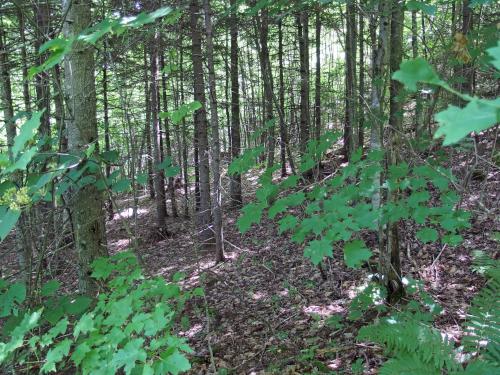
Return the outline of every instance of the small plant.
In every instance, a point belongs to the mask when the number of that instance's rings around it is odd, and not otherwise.
[[[12,366],[15,358],[16,366],[29,366],[33,357],[38,359],[41,374],[75,368],[83,374],[114,374],[122,371],[126,374],[136,373],[145,374],[178,374],[189,369],[190,365],[185,353],[192,352],[185,340],[174,334],[185,301],[193,295],[202,295],[203,291],[199,288],[185,294],[176,283],[167,283],[161,278],[145,279],[142,275],[135,256],[127,251],[108,258],[100,258],[93,263],[93,276],[100,284],[101,292],[95,302],[85,297],[77,297],[69,302],[67,296],[58,298],[54,296],[59,284],[51,281],[42,289],[43,303],[35,308],[29,308],[23,305],[25,294],[23,283],[9,284],[1,282],[1,316],[9,318],[0,343],[0,366]]]

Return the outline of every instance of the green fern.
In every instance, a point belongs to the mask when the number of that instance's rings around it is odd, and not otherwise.
[[[483,275],[487,274],[491,269],[499,268],[500,262],[491,258],[488,254],[481,250],[474,250],[472,254],[473,259],[473,263],[472,268],[473,272]]]
[[[423,362],[418,356],[407,354],[402,355],[389,360],[383,364],[379,371],[379,375],[392,375],[396,374],[401,375],[439,375],[442,373],[438,370],[431,364]]]
[[[465,326],[465,330],[466,334],[463,339],[464,350],[471,352],[477,353],[500,367],[500,272],[499,261],[491,261],[496,263],[495,267],[487,269],[486,274],[488,278],[487,283],[474,298],[468,314],[468,320]],[[486,264],[483,259],[482,264]]]
[[[399,371],[393,372],[388,371],[399,363],[404,359],[414,357],[413,364],[417,361],[425,364],[424,369],[430,368],[436,371],[445,368],[450,371],[458,369],[458,363],[454,360],[453,347],[448,341],[442,338],[438,330],[424,324],[421,319],[421,314],[416,314],[403,312],[381,320],[378,324],[362,327],[359,332],[358,338],[364,340],[369,340],[383,345],[393,356],[393,362],[389,363],[386,374],[399,374]],[[433,373],[426,370],[419,373]],[[418,374],[415,372],[407,372],[410,374]]]

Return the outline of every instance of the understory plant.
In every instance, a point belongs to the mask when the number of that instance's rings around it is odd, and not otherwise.
[[[142,274],[135,256],[129,252],[123,252],[108,258],[99,258],[93,264],[92,276],[100,284],[100,292],[96,300],[81,296],[57,296],[58,281],[51,281],[44,285],[40,294],[40,303],[33,305],[25,304],[26,288],[23,283],[10,283],[0,280],[0,318],[5,320],[0,343],[0,369],[5,372],[14,371],[31,373],[37,370],[41,373],[61,372],[68,369],[83,374],[115,374],[122,371],[126,374],[178,374],[191,368],[186,354],[192,352],[186,341],[175,333],[186,300],[193,295],[200,295],[204,292],[200,289],[184,292],[176,282],[167,283],[162,277],[146,279]],[[179,277],[175,275],[174,280],[179,282]]]

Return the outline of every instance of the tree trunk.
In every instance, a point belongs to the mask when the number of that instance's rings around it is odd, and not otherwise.
[[[231,160],[234,160],[240,156],[241,145],[240,124],[239,72],[238,59],[239,50],[238,43],[238,19],[236,11],[232,11],[230,18],[230,62],[231,84],[231,125],[230,138]],[[240,207],[242,204],[241,174],[230,175],[230,196],[231,204],[236,207]],[[230,0],[231,7],[235,5],[236,0]]]
[[[421,121],[422,103],[421,96],[419,91],[417,91],[415,100],[416,102],[415,107],[415,111],[413,124],[415,135],[417,139],[421,136],[420,131],[421,125]],[[412,36],[411,41],[412,51],[412,55],[413,59],[418,58],[418,32],[417,15],[417,11],[413,9],[412,14],[412,22],[411,26]]]
[[[221,189],[220,184],[221,180],[220,165],[220,153],[219,122],[216,91],[216,81],[213,54],[213,33],[211,17],[211,9],[209,0],[204,0],[203,4],[205,16],[206,47],[207,53],[207,60],[210,100],[210,118],[212,134],[212,168],[213,182],[212,205],[212,212],[214,224],[214,229],[216,252],[216,263],[224,262],[224,245],[222,217],[221,202]]]
[[[153,168],[152,156],[153,154],[152,150],[151,137],[151,108],[150,101],[151,97],[150,95],[148,67],[147,50],[147,45],[145,42],[144,47],[144,56],[143,60],[144,68],[144,83],[145,113],[145,127],[146,149],[146,161],[148,180],[148,189],[151,200],[155,199],[154,177]],[[142,155],[139,156],[142,158]]]
[[[401,277],[400,252],[398,226],[398,222],[387,224],[386,244],[380,249],[381,269],[384,283],[387,289],[388,300],[392,303],[398,301],[404,294],[404,289]],[[402,129],[402,103],[399,97],[403,88],[402,84],[398,81],[390,80],[390,102],[389,125],[388,133],[389,135],[389,143],[387,153],[388,165],[396,165],[399,161],[399,150],[401,146],[400,140]],[[391,12],[391,31],[390,44],[391,48],[390,61],[390,71],[391,77],[394,72],[398,70],[402,60],[403,48],[403,34],[404,12],[403,8],[404,4],[393,2]],[[400,193],[397,189],[393,191],[388,190],[387,203],[396,203],[400,197]]]
[[[355,0],[348,0],[347,4],[346,21],[345,57],[346,62],[345,69],[345,119],[343,139],[344,143],[344,156],[345,160],[349,160],[350,156],[355,149],[353,128],[355,124],[356,98],[355,87],[356,87],[355,80],[356,49],[355,24],[356,20],[355,13]]]
[[[278,48],[279,70],[279,109],[281,113],[279,118],[280,136],[280,152],[281,172],[281,176],[284,177],[287,175],[286,162],[286,156],[287,138],[285,121],[284,117],[285,109],[285,97],[284,78],[283,55],[283,39],[282,20],[280,20],[278,26]]]
[[[269,30],[269,15],[267,9],[262,9],[259,19],[257,20],[260,39],[260,48],[259,52],[260,62],[264,92],[264,115],[266,132],[267,136],[267,166],[270,167],[274,165],[275,139],[275,125],[270,121],[274,121],[273,106],[273,98],[272,75],[268,44]],[[259,43],[257,43],[257,48],[259,48]]]
[[[39,130],[40,138],[44,141],[40,151],[48,151],[50,148],[50,139],[51,135],[50,122],[50,77],[48,71],[44,71],[36,74],[35,79],[36,105],[38,111],[45,110],[41,118]],[[49,3],[45,1],[38,1],[34,10],[37,26],[36,31],[35,50],[38,51],[41,45],[47,41],[50,30],[49,25],[49,16],[50,14]],[[47,58],[47,53],[43,53],[37,55],[37,65],[42,65]]]
[[[316,52],[316,59],[315,92],[315,139],[319,140],[321,133],[321,9],[319,4],[316,9],[316,38],[315,42]]]
[[[105,151],[108,152],[110,151],[110,140],[109,117],[108,87],[108,75],[107,44],[105,41],[104,46],[104,60],[102,72],[103,74],[102,78],[103,94],[103,101],[104,123],[104,133]],[[114,216],[113,207],[111,199],[109,197],[106,203],[108,217],[111,221]],[[106,178],[109,178],[111,173],[111,166],[108,162],[106,165],[105,172]]]
[[[155,30],[155,32],[150,47],[150,63],[151,75],[150,96],[152,127],[152,138],[154,166],[153,165],[154,173],[155,200],[157,217],[157,224],[160,231],[165,230],[167,213],[166,206],[165,194],[164,175],[163,171],[159,166],[162,161],[162,152],[160,139],[161,137],[160,122],[158,116],[158,48],[157,50],[158,38]]]
[[[301,87],[300,92],[300,117],[299,140],[299,150],[301,154],[305,153],[310,134],[309,94],[309,70],[308,31],[308,16],[307,11],[301,11],[297,19],[298,27],[298,32],[299,46]]]
[[[359,85],[358,96],[359,100],[358,111],[358,146],[363,150],[364,142],[364,125],[365,120],[364,116],[365,106],[365,73],[364,50],[364,15],[360,13],[359,20]],[[360,6],[363,6],[362,12],[365,12],[364,5],[364,0],[360,0]]]
[[[26,49],[25,24],[24,19],[25,17],[21,9],[18,9],[17,12],[19,24],[19,30],[21,41],[21,58],[22,66],[23,88],[23,95],[25,110],[27,113],[31,112],[31,104],[30,100],[31,100],[29,89],[28,68]]]
[[[68,135],[68,151],[73,154],[81,155],[91,143],[96,145],[94,153],[98,153],[98,136],[96,114],[96,94],[95,87],[93,46],[76,41],[72,49],[65,57],[65,85],[68,107],[70,112],[66,120]],[[89,184],[79,189],[70,191],[68,200],[75,233],[75,243],[78,254],[79,268],[79,289],[81,293],[92,295],[96,292],[97,286],[91,276],[90,264],[98,257],[108,255],[107,247],[102,195],[94,184]],[[90,0],[63,0],[63,10],[67,16],[63,28],[65,37],[70,38],[76,36],[92,24],[90,9],[92,5]],[[92,174],[88,170],[85,175]],[[99,179],[99,175],[95,175],[96,179]]]
[[[161,53],[160,60],[160,68],[162,72],[162,93],[163,111],[168,113],[167,92],[167,80],[166,75],[164,71],[165,63],[164,55],[165,54]],[[172,210],[172,216],[177,218],[178,213],[175,195],[174,178],[173,176],[168,176],[168,189],[170,197]],[[170,158],[172,164],[174,162],[171,143],[170,131],[170,127],[169,122],[166,116],[164,120],[165,137],[166,153],[168,158]]]
[[[194,80],[194,99],[201,103],[202,107],[194,112],[194,119],[197,148],[198,152],[199,178],[199,204],[196,215],[199,241],[202,246],[206,246],[213,242],[213,234],[211,228],[210,192],[208,144],[206,104],[201,43],[201,36],[199,20],[200,18],[200,5],[198,0],[191,0],[190,5],[191,36],[192,40],[192,56]]]

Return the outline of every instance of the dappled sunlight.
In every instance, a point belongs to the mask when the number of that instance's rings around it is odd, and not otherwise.
[[[312,305],[305,307],[302,309],[304,313],[310,316],[316,315],[325,318],[329,317],[335,314],[342,314],[346,312],[346,308],[338,303],[333,304],[325,305]]]
[[[127,219],[133,217],[134,211],[134,209],[132,208],[127,208],[120,211],[115,215],[114,220]],[[138,216],[150,212],[146,209],[142,208],[138,208],[137,210],[137,214]]]

